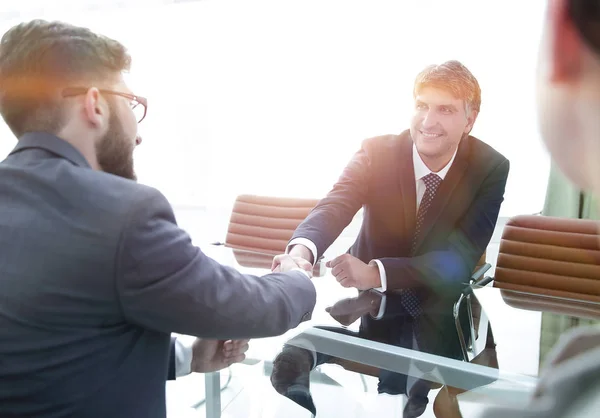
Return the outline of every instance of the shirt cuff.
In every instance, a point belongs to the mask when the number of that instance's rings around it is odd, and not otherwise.
[[[387,278],[384,266],[380,260],[374,259],[376,260],[372,260],[369,264],[375,263],[377,265],[380,275],[381,287],[375,288],[373,289],[380,292],[386,292],[387,288]]]
[[[175,341],[175,373],[176,377],[181,377],[187,375],[191,373],[191,365],[193,356],[192,345],[195,340],[188,341],[184,341],[184,338],[177,338]]]
[[[317,260],[317,248],[315,244],[310,240],[306,238],[296,238],[289,242],[289,243],[286,249],[286,253],[288,253],[292,246],[297,245],[302,245],[308,248],[311,252],[313,256],[313,266],[314,266]]]
[[[387,296],[384,294],[383,294],[381,299],[379,312],[378,312],[377,316],[374,317],[374,319],[381,319],[384,315],[386,306],[386,302]]]

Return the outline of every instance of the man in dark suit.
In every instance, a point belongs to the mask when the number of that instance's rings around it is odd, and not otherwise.
[[[146,115],[147,100],[130,92],[121,75],[130,67],[130,57],[120,43],[79,27],[56,22],[34,21],[11,28],[0,42],[0,113],[19,141],[13,152],[0,164],[0,386],[0,417],[165,417],[165,379],[175,368],[175,348],[169,357],[171,332],[221,340],[279,335],[310,317],[316,296],[310,276],[311,264],[288,255],[278,256],[282,272],[259,277],[242,274],[207,257],[176,224],[172,208],[161,192],[135,182],[132,153],[139,143],[138,124]],[[245,343],[199,341],[189,367],[198,371],[215,370],[241,358]]]
[[[400,292],[404,314],[390,320],[363,316],[359,336],[396,345],[407,346],[413,343],[410,327],[430,320],[451,339],[443,345],[445,355],[460,358],[460,348],[450,315],[432,316],[422,314],[439,309],[450,311],[461,290],[490,241],[502,202],[509,169],[509,161],[491,147],[469,134],[479,113],[481,98],[480,86],[474,76],[458,61],[450,61],[439,65],[428,66],[417,76],[414,87],[414,111],[409,129],[399,135],[386,135],[365,140],[329,193],[297,228],[289,245],[289,253],[315,263],[335,240],[361,207],[364,211],[361,229],[355,242],[346,254],[341,255],[326,263],[342,286],[355,288],[361,291],[374,289],[384,292]],[[381,371],[379,391],[389,393],[406,393],[409,389],[402,386],[396,376]],[[285,367],[279,368],[276,360],[274,381],[280,392],[286,392],[277,374],[289,376]]]

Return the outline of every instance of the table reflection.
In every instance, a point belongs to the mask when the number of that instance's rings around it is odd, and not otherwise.
[[[355,297],[340,300],[326,310],[341,326],[316,326],[320,329],[459,360],[463,359],[454,324],[451,301],[445,301],[435,298],[424,304],[421,315],[415,316],[408,313],[404,306],[402,292],[381,293],[372,290],[361,292]],[[310,371],[320,364],[337,364],[350,371],[378,378],[378,392],[394,395],[406,395],[408,399],[404,408],[404,417],[418,417],[424,412],[429,402],[428,395],[431,389],[440,389],[434,401],[434,412],[437,417],[461,417],[456,396],[466,390],[443,385],[444,375],[433,378],[434,366],[421,366],[409,374],[403,374],[350,361],[334,356],[320,353],[312,348],[286,345],[274,361],[271,381],[277,392],[287,397],[316,415],[317,410],[310,393]],[[471,362],[498,369],[497,355],[491,325],[488,325],[485,348]],[[346,328],[360,319],[360,326],[357,332]],[[465,335],[470,335],[468,321],[462,321]]]

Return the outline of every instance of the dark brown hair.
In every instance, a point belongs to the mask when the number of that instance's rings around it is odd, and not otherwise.
[[[104,80],[129,70],[131,59],[123,45],[116,41],[101,35],[96,34],[89,29],[60,22],[50,22],[42,20],[34,20],[13,27],[5,33],[0,42],[0,113],[12,132],[18,137],[27,132],[38,131],[58,133],[64,125],[64,121],[61,90],[70,85],[84,85]]]

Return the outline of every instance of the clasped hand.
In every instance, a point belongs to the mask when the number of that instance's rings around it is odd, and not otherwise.
[[[232,364],[242,362],[245,358],[245,354],[249,347],[248,340],[213,340],[197,338],[192,345],[192,352],[193,354],[191,366],[191,371],[198,373],[207,373],[216,371],[228,367]]]
[[[274,257],[271,269],[274,272],[286,272],[295,269],[299,268],[306,271],[312,278],[313,267],[311,263],[302,257],[292,256],[288,254],[282,254]]]

